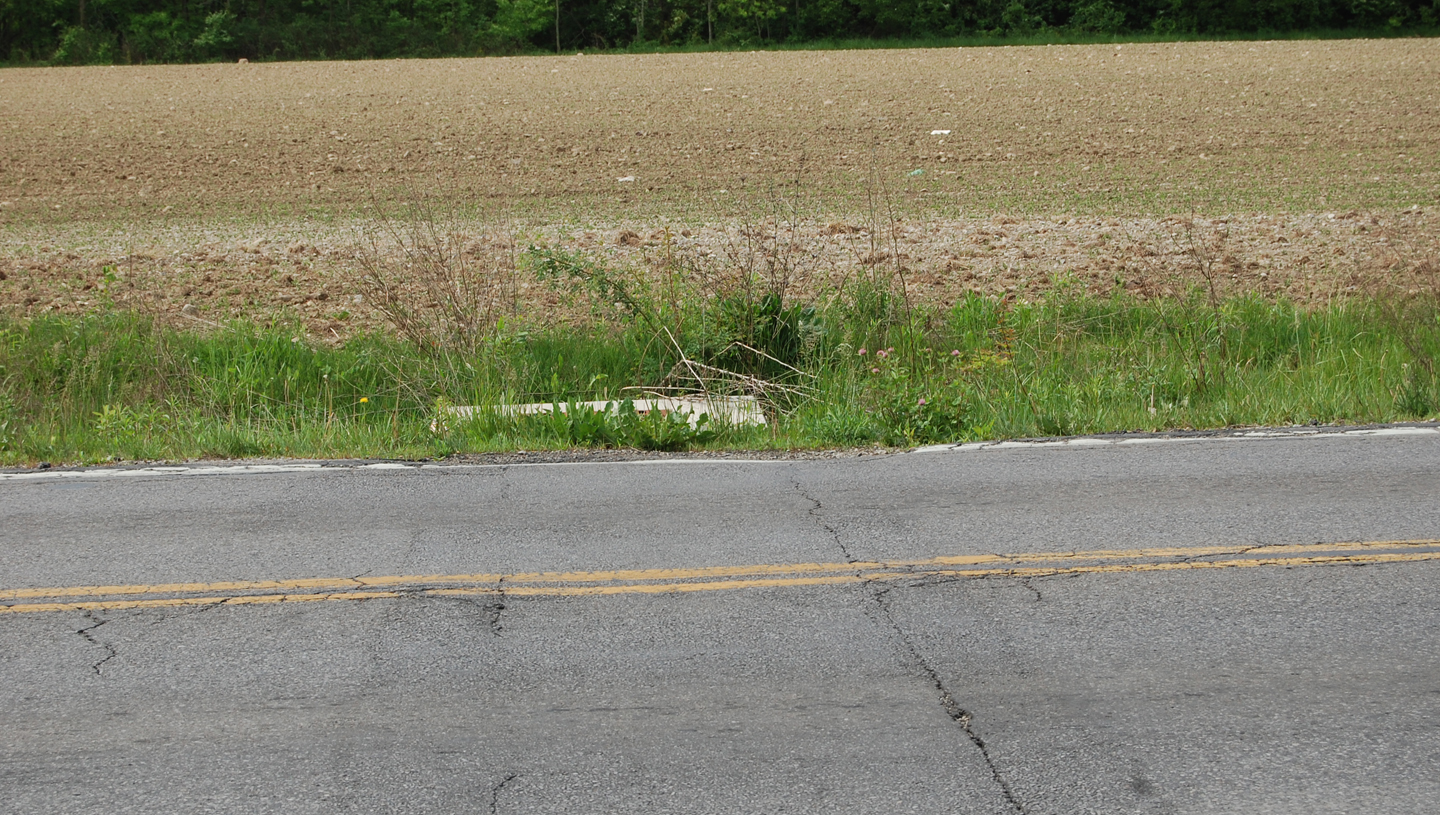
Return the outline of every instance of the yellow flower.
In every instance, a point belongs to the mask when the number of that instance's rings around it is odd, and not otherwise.
[[[359,401],[363,404],[369,402],[368,397],[361,397]]]

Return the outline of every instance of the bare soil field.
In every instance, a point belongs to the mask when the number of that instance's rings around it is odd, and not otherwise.
[[[374,322],[353,285],[358,236],[395,202],[427,200],[469,230],[519,244],[541,242],[643,265],[678,256],[696,265],[791,251],[799,287],[818,290],[879,263],[889,264],[919,296],[945,302],[968,290],[1032,297],[1065,280],[1094,291],[1162,292],[1193,283],[1199,270],[1237,289],[1315,301],[1359,290],[1433,288],[1440,193],[1440,40],[1199,43],[841,52],[803,52],[0,70],[0,307],[29,314],[144,302],[169,315],[186,303],[207,316],[295,317],[315,332],[339,335]]]

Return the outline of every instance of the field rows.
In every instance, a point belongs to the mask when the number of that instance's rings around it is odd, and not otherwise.
[[[660,246],[720,259],[758,231],[802,248],[816,286],[883,261],[911,275],[921,293],[943,300],[969,289],[1025,295],[1066,277],[1098,291],[1120,286],[1144,294],[1174,286],[1197,241],[1213,245],[1229,281],[1264,293],[1314,299],[1377,285],[1426,286],[1440,190],[1440,40],[1156,44],[847,52],[805,52],[6,70],[0,78],[0,305],[25,312],[86,310],[119,294],[102,269],[144,270],[149,298],[169,310],[191,301],[212,315],[294,313],[313,327],[335,330],[335,298],[347,297],[357,233],[376,225],[375,211],[424,199],[466,231],[649,262]]]

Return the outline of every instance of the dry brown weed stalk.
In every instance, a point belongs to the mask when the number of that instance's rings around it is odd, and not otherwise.
[[[364,229],[357,259],[360,272],[359,283],[373,306],[408,340],[427,350],[450,349],[472,353],[491,338],[505,317],[516,313],[518,306],[516,243],[507,223],[481,223],[477,231],[467,231],[453,214],[442,216],[423,204],[412,204],[399,215],[378,214]]]

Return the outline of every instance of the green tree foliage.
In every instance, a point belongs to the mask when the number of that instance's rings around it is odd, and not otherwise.
[[[246,59],[372,58],[526,52],[561,47],[566,50],[620,48],[641,44],[771,44],[843,39],[1035,35],[1048,33],[1105,35],[1130,34],[1216,35],[1346,29],[1402,31],[1432,29],[1440,22],[1440,0],[557,0],[0,0],[0,59],[13,64],[151,63]]]

